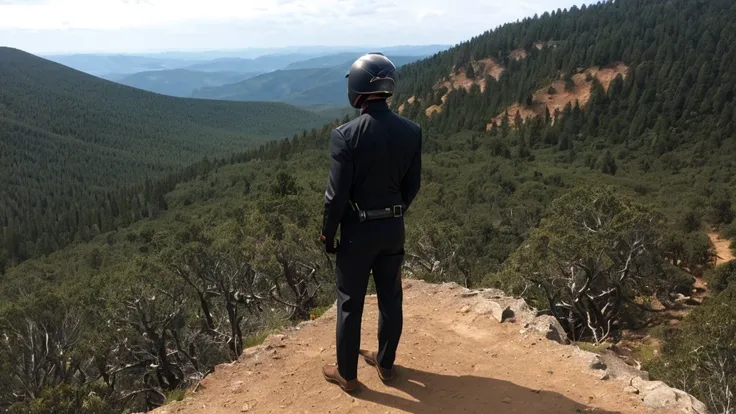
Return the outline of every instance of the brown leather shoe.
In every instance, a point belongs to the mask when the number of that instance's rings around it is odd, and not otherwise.
[[[366,363],[376,368],[380,379],[385,382],[391,380],[394,376],[394,372],[393,368],[389,369],[384,368],[379,365],[377,359],[377,353],[375,352],[364,350],[361,349],[359,352],[363,357]]]
[[[348,381],[343,378],[340,374],[336,365],[325,365],[322,370],[324,378],[329,382],[334,383],[338,385],[346,392],[352,392],[358,388],[358,383],[357,379],[355,379]]]

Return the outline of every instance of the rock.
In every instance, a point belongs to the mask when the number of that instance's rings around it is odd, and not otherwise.
[[[244,350],[242,356],[246,358],[252,357],[256,355],[258,352],[258,350],[254,348],[247,348],[245,349]]]
[[[233,381],[235,382],[231,383],[230,390],[231,393],[235,394],[243,392],[243,381]]]
[[[461,313],[468,313],[470,311],[471,307],[469,305],[465,305],[458,311]]]
[[[507,297],[503,291],[493,288],[487,288],[489,289],[484,289],[481,294],[483,298],[490,299],[495,299]]]
[[[708,412],[706,405],[689,394],[677,389],[672,388],[660,381],[647,381],[637,377],[631,379],[631,387],[637,389],[640,396],[645,405],[652,408],[663,408],[676,409],[683,413],[698,414],[707,414]]]
[[[680,293],[677,293],[675,296],[674,302],[677,303],[681,303],[685,302],[691,298]]]
[[[529,314],[534,315],[531,317],[536,317],[536,312],[531,310],[525,300],[521,299],[513,299],[509,305],[510,309],[514,311],[514,314],[518,315]]]
[[[569,342],[567,335],[557,319],[550,315],[543,315],[534,318],[531,322],[527,324],[523,327],[527,330],[532,330],[544,334],[547,339],[555,341],[561,344],[568,344]]]
[[[502,323],[508,318],[513,316],[513,312],[508,308],[504,308],[498,303],[494,301],[483,301],[477,303],[474,308],[475,312],[482,315],[488,314],[490,313],[498,322]]]
[[[629,386],[624,387],[624,392],[631,394],[638,394],[639,392],[639,390],[638,389],[634,387],[629,385]]]
[[[510,397],[504,397],[502,401],[503,403],[510,404],[512,401]]]
[[[646,405],[653,408],[664,408],[671,407],[677,400],[677,395],[674,390],[666,386],[662,383],[661,385],[645,393],[643,397],[643,400]]]
[[[495,303],[504,309],[509,309],[504,316],[503,320],[513,318],[515,322],[518,322],[522,324],[526,324],[532,321],[536,316],[536,311],[530,308],[526,302],[522,299],[506,297],[499,297],[495,298],[487,298],[487,302]]]
[[[462,293],[461,292],[461,297],[471,297],[476,296],[480,293],[477,291],[467,291]]]
[[[581,361],[588,369],[590,374],[597,376],[603,375],[600,371],[605,371],[607,367],[605,363],[601,359],[599,355],[591,352],[585,351],[576,346],[573,349],[572,356]]]
[[[633,378],[637,377],[645,380],[649,380],[649,373],[645,371],[642,371],[628,364],[623,360],[616,353],[609,350],[604,350],[599,356],[602,363],[606,365],[606,368],[612,379],[622,379],[628,382]]]

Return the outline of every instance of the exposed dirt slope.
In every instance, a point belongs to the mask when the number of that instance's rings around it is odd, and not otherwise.
[[[416,98],[415,96],[411,96],[407,101],[408,104],[411,105],[415,102]],[[405,104],[403,103],[399,106],[398,110],[399,114],[403,113],[403,112],[405,108]]]
[[[281,335],[271,335],[263,345],[247,350],[238,362],[220,366],[203,381],[199,391],[189,394],[184,400],[159,408],[156,413],[228,413],[247,412],[270,413],[391,413],[395,412],[428,413],[453,412],[541,413],[611,412],[622,413],[673,413],[679,410],[654,410],[645,406],[640,396],[625,392],[621,381],[605,378],[590,369],[590,359],[576,347],[558,344],[533,331],[521,331],[521,323],[498,322],[490,313],[475,310],[483,299],[454,284],[435,285],[415,280],[405,280],[405,325],[397,363],[398,376],[390,385],[378,381],[375,370],[361,361],[358,368],[362,389],[350,396],[321,377],[321,365],[335,361],[335,307],[316,320],[303,323]],[[377,309],[375,296],[367,298],[363,327],[363,347],[371,349],[376,347]]]
[[[724,239],[720,237],[717,233],[709,233],[709,236],[716,250],[716,265],[718,265],[731,261],[735,259],[733,252],[731,249],[731,244],[730,240]]]
[[[433,89],[438,90],[444,87],[448,90],[441,98],[443,105],[449,93],[454,90],[464,88],[468,91],[474,84],[479,86],[482,93],[485,89],[486,85],[485,75],[489,75],[498,80],[500,76],[505,69],[493,59],[487,58],[469,63],[473,68],[475,75],[473,79],[467,77],[466,72],[467,66],[459,67],[445,79],[435,84]],[[431,117],[433,114],[441,111],[442,105],[432,105],[426,109],[425,113],[427,117]],[[399,109],[400,113],[403,109],[403,105]]]
[[[620,61],[602,68],[593,67],[576,74],[572,78],[575,86],[569,91],[565,91],[565,81],[561,78],[544,88],[538,90],[533,94],[534,104],[530,106],[518,103],[507,109],[508,119],[511,125],[518,112],[522,119],[545,115],[545,109],[549,110],[550,114],[554,117],[555,109],[563,110],[566,105],[578,101],[582,107],[589,101],[592,81],[587,80],[588,75],[598,78],[606,91],[613,80],[620,74],[625,77],[629,68]],[[499,125],[505,114],[501,113],[494,117],[492,121]],[[550,94],[550,87],[554,89],[554,93]],[[492,124],[488,123],[488,130]]]
[[[524,49],[515,49],[510,52],[510,57],[515,60],[519,60],[524,59],[528,56],[527,51]]]

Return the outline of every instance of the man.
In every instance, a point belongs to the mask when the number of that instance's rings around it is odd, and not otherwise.
[[[403,297],[400,273],[404,258],[404,225],[403,216],[420,189],[422,132],[418,125],[392,112],[385,99],[393,95],[395,84],[393,77],[395,65],[381,53],[369,53],[356,60],[346,76],[349,102],[355,108],[362,109],[359,117],[333,130],[330,137],[331,165],[325,196],[324,217],[321,239],[327,252],[336,255],[336,280],[338,297],[336,342],[337,364],[323,367],[323,374],[326,380],[336,383],[348,393],[357,388],[357,366],[360,353],[369,365],[375,366],[382,380],[389,380],[393,374],[393,366],[403,325],[402,304]],[[378,352],[360,350],[361,320],[369,277],[372,270],[379,306]],[[340,241],[335,245],[335,236],[340,225]]]

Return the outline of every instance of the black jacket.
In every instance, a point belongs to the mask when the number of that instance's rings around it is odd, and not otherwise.
[[[331,161],[329,177],[324,199],[324,218],[322,232],[327,238],[334,238],[339,224],[349,214],[355,214],[349,204],[350,199],[363,210],[381,209],[399,204],[404,204],[404,212],[408,209],[420,188],[421,178],[421,160],[422,132],[419,125],[394,113],[383,100],[368,101],[359,117],[332,130],[330,139]]]

